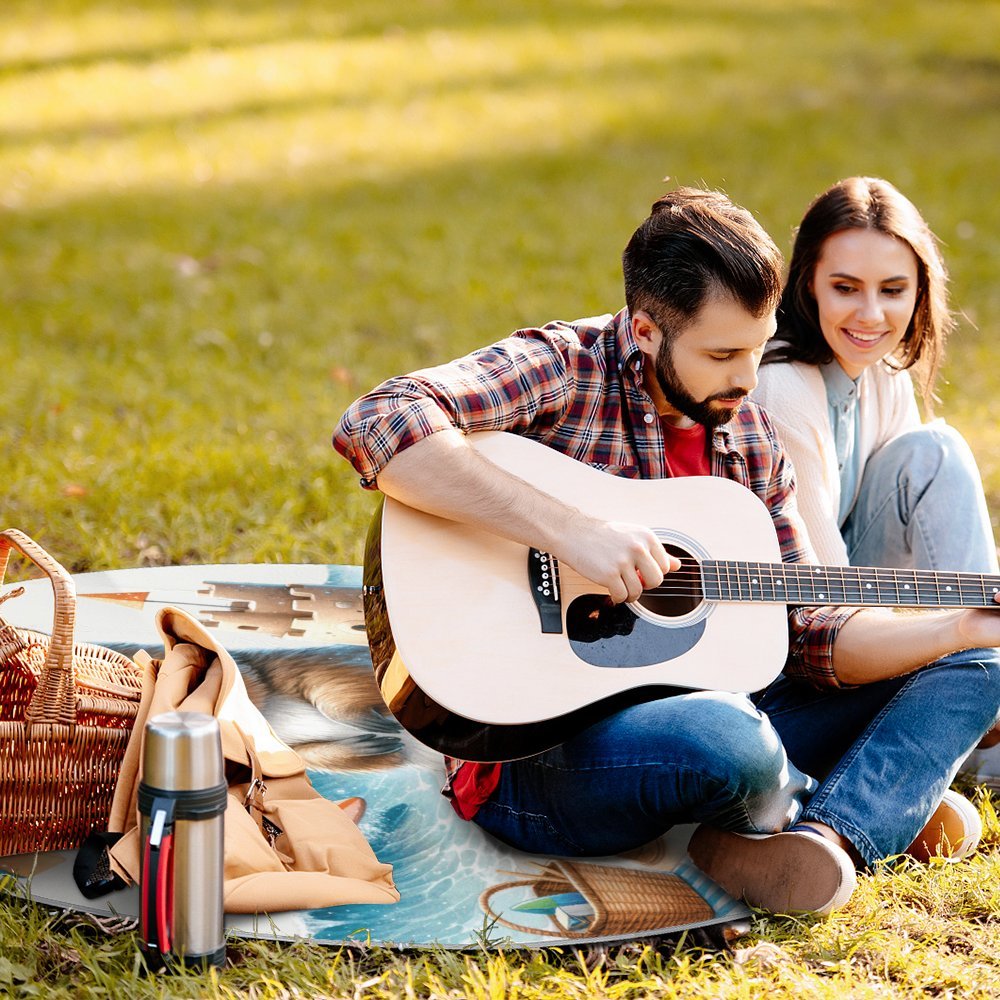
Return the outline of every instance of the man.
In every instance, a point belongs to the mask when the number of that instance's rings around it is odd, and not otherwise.
[[[683,693],[625,709],[539,756],[500,765],[450,763],[448,792],[459,814],[525,851],[567,855],[603,855],[639,846],[677,823],[699,822],[689,849],[694,861],[729,891],[770,910],[827,912],[847,901],[856,883],[855,868],[901,852],[917,837],[944,795],[960,761],[993,724],[1000,701],[1000,657],[989,647],[1000,643],[1000,616],[988,611],[943,611],[905,617],[877,609],[854,610],[828,607],[789,611],[790,651],[784,676],[755,698],[720,692]],[[623,253],[626,308],[616,315],[522,331],[456,362],[390,380],[353,404],[338,425],[333,444],[358,470],[364,486],[378,489],[408,505],[547,551],[608,591],[614,601],[634,600],[680,566],[646,525],[597,521],[492,464],[467,444],[465,432],[497,429],[521,434],[615,474],[639,478],[710,474],[734,479],[756,492],[771,512],[785,562],[812,559],[796,509],[792,472],[764,412],[745,397],[755,386],[758,361],[773,331],[781,281],[781,253],[751,215],[718,193],[682,189],[660,198]]]

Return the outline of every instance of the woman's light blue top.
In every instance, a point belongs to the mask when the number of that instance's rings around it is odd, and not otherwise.
[[[842,528],[853,507],[862,472],[860,465],[860,427],[857,419],[858,399],[858,380],[851,379],[835,359],[820,367],[826,390],[830,424],[833,436],[841,485],[838,524]]]

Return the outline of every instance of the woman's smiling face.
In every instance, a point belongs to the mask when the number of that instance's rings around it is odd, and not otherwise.
[[[817,303],[819,323],[823,336],[845,373],[854,380],[868,367],[893,352],[906,334],[915,308],[918,290],[917,258],[907,243],[872,229],[848,229],[835,233],[825,240],[810,287]]]

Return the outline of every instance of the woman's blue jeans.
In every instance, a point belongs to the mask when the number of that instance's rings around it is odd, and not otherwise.
[[[997,553],[978,468],[969,447],[959,433],[940,420],[896,437],[873,454],[866,464],[855,505],[841,529],[852,565],[959,571],[993,574],[998,572]]]

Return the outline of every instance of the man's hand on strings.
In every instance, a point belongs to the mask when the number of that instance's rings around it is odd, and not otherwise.
[[[658,587],[663,581],[664,575],[680,568],[680,560],[667,552],[653,531],[646,526],[621,522],[604,522],[578,514],[567,526],[564,546],[554,554],[587,579],[607,589],[613,601],[617,603],[637,600],[644,590]]]

